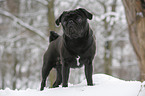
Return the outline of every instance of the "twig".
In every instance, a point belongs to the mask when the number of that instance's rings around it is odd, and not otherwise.
[[[137,96],[139,96],[143,88],[143,85],[141,83],[141,87],[139,91]]]

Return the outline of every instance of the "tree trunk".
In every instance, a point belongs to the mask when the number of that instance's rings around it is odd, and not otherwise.
[[[47,16],[48,14],[47,18],[48,16],[48,25],[49,23],[48,29],[49,27],[48,32],[48,37],[49,35],[49,31],[55,31],[56,29],[55,25],[55,21],[54,8],[54,4],[55,0],[48,0],[48,11]]]
[[[105,74],[112,75],[112,68],[111,70],[112,64],[112,41],[106,41],[105,47],[104,60],[105,64],[104,62],[105,68]]]
[[[3,66],[1,70],[1,83],[2,81],[1,86],[2,84],[1,88],[4,89],[5,87],[5,66]]]
[[[104,48],[105,48],[104,57],[104,68],[105,74],[112,75],[112,68],[111,70],[112,64],[112,57],[113,53],[112,48],[112,41],[110,40],[106,40]],[[105,37],[107,38],[111,36],[112,35],[112,31],[114,27],[115,24],[110,25],[109,22],[108,23],[105,17],[104,22],[104,28],[107,33]],[[112,12],[115,12],[116,10],[116,2],[118,1],[114,0],[113,1],[111,7],[112,8]],[[104,5],[104,13],[107,13],[107,9],[104,3],[103,7]],[[109,31],[110,26],[111,28]],[[110,16],[113,17],[115,16]]]
[[[19,0],[7,0],[7,4],[9,12],[16,16],[18,16],[19,12],[19,4],[20,4]],[[14,61],[13,64],[13,70],[12,77],[13,75],[12,85],[12,89],[16,89],[17,79],[17,70],[16,69],[18,62],[16,50],[13,52]],[[14,42],[14,48],[16,49],[17,48],[16,43],[18,42]]]
[[[104,49],[105,47],[104,58],[104,73],[110,75],[112,74],[111,65],[112,67],[112,62],[111,57],[112,59],[112,52],[110,48],[111,48],[112,43],[110,41],[106,40],[105,42]],[[102,21],[104,21],[104,28],[106,33],[104,34],[106,35],[105,38],[108,38],[111,34],[111,32],[108,32],[109,23],[108,23],[106,19],[108,18],[106,18]],[[104,13],[107,13],[107,7],[104,3],[103,5],[104,9]]]
[[[144,18],[140,18],[139,22],[137,23],[137,27],[138,37],[136,38],[139,38],[139,43],[140,57],[141,57],[140,60],[141,58],[140,63],[140,69],[141,81],[144,81],[145,79],[145,16]]]
[[[19,11],[19,4],[20,4],[19,0],[7,0],[7,4],[9,12],[16,16],[18,15]]]
[[[145,9],[144,4],[145,6],[145,1],[143,0],[131,0],[133,1],[127,0],[122,0],[123,2],[124,8],[125,6],[125,11],[128,25],[130,40],[134,50],[138,58],[140,69],[140,77],[141,81],[144,81],[145,79]]]
[[[17,79],[17,70],[16,69],[18,62],[16,53],[14,53],[14,57],[15,55],[14,59],[13,72],[13,76],[12,85],[12,89],[15,90],[16,89]]]
[[[47,18],[48,16],[48,24],[49,24],[48,28],[48,32],[47,36],[51,35],[49,33],[49,31],[56,31],[55,22],[54,8],[54,4],[55,0],[48,0],[48,11],[47,16],[48,14]],[[56,73],[54,69],[52,69],[49,75],[49,80],[51,88],[54,82],[56,77]]]

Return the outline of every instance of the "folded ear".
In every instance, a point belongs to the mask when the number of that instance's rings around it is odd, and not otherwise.
[[[57,20],[55,22],[58,27],[61,21],[62,13]]]
[[[86,10],[82,8],[77,9],[80,11],[90,20],[92,19],[93,15]]]
[[[67,12],[63,12],[58,18],[55,22],[57,26],[58,24],[58,27],[60,23],[63,15],[65,15],[63,14]]]

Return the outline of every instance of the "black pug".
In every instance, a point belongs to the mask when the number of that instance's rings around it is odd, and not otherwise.
[[[89,26],[87,19],[91,20],[92,18],[92,14],[82,8],[79,8],[79,9],[68,11],[64,11],[56,21],[57,26],[58,24],[59,26],[60,22],[63,28],[63,34],[64,35],[60,36],[56,33],[53,31],[50,32],[50,39],[49,41],[51,42],[47,50],[44,55],[43,61],[42,76],[41,89],[39,90],[43,90],[45,86],[47,77],[52,68],[56,68],[57,72],[57,77],[55,82],[53,85],[53,87],[58,87],[62,82],[62,87],[67,87],[68,85],[68,81],[70,68],[78,68],[84,65],[85,67],[85,74],[87,81],[87,85],[93,86],[92,76],[92,72],[93,70],[92,65],[92,61],[94,57],[96,49],[95,40],[94,35],[93,37],[93,32]],[[77,62],[76,57],[77,59],[79,55],[80,58],[79,61],[80,64],[78,66]]]

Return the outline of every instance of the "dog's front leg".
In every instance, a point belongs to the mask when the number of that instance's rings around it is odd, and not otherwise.
[[[62,66],[62,87],[68,87],[68,81],[69,75],[70,67],[67,61],[65,59]]]
[[[87,62],[85,64],[85,74],[87,82],[87,85],[92,86],[93,85],[92,76],[93,69],[92,65],[92,61],[90,60],[86,60]]]

